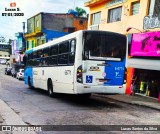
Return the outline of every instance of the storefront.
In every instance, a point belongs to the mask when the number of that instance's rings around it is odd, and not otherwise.
[[[130,46],[130,54],[129,52],[130,57],[128,60],[128,67],[127,84],[127,88],[126,92],[127,94],[131,93],[131,86],[133,83],[132,78],[134,76],[136,76],[136,81],[134,84],[136,84],[136,88],[135,93],[151,97],[153,97],[158,99],[160,96],[159,97],[160,91],[160,32],[147,32],[145,33],[133,34]]]

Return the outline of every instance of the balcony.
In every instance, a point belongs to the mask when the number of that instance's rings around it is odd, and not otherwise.
[[[102,3],[110,1],[111,0],[91,0],[89,1],[84,3],[84,6],[87,7],[91,7]]]
[[[97,25],[93,25],[89,26],[89,29],[92,30],[99,30],[99,24],[95,24]]]

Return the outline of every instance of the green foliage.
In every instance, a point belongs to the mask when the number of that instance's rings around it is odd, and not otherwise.
[[[86,16],[87,13],[86,12],[84,9],[77,7],[76,6],[75,10],[73,9],[69,9],[68,12],[69,13],[73,14],[78,17],[81,17]]]
[[[82,17],[82,16],[86,15],[86,11],[84,9],[77,7],[76,6],[75,10],[78,14],[78,17]]]

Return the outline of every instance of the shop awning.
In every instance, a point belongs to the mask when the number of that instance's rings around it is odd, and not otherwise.
[[[141,69],[156,70],[160,70],[160,60],[153,60],[149,59],[151,60],[147,59],[139,59],[132,58],[128,59],[127,63],[127,67],[129,67]]]

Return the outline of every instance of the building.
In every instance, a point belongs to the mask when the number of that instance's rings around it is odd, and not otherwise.
[[[90,11],[89,16],[88,28],[91,29],[103,30],[116,32],[124,34],[128,37],[128,59],[127,66],[128,64],[127,73],[127,78],[126,93],[129,94],[131,93],[131,87],[132,79],[131,81],[132,76],[137,75],[137,79],[136,86],[137,84],[136,93],[147,96],[156,98],[160,97],[159,93],[160,91],[160,61],[160,31],[159,33],[160,27],[160,4],[159,0],[91,0],[85,3],[85,7],[89,7]]]
[[[0,39],[0,63],[5,63],[7,62],[5,61],[10,59],[9,49],[9,47],[8,43],[7,43],[5,38],[1,36]]]
[[[65,35],[72,32],[79,30],[87,29],[87,18],[79,17],[77,17],[72,14],[63,14],[47,13],[41,12],[32,17],[28,19],[27,20],[27,32],[25,35],[25,37],[27,41],[26,48],[29,49],[42,44],[49,41],[54,39]]]
[[[12,45],[12,50],[11,61],[11,65],[15,64],[16,63],[23,63],[23,60],[24,52],[26,49],[25,40],[22,32],[17,32],[19,33],[15,33],[15,36],[17,39],[12,40],[11,47]]]

